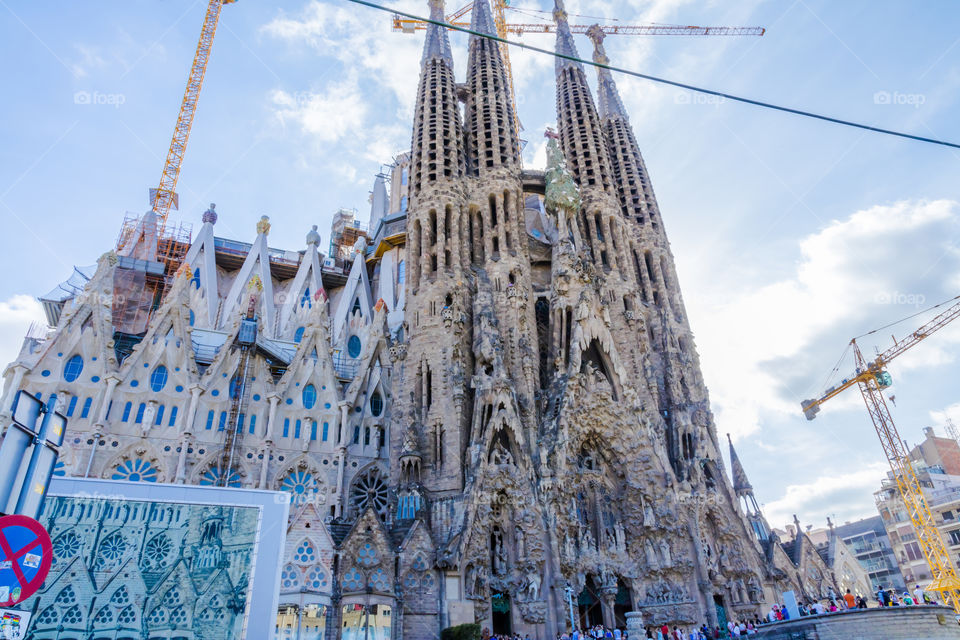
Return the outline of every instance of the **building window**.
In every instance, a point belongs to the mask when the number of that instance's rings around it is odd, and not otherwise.
[[[141,424],[143,420],[144,415],[146,406],[145,403],[140,403],[137,412],[135,420],[135,424]]]
[[[953,530],[949,532],[951,545],[960,545],[960,530]]]
[[[398,265],[398,283],[402,285],[405,281],[405,274],[406,268],[405,261],[401,260]]]
[[[206,430],[212,430],[213,420],[214,422],[215,411],[211,410],[208,413],[206,424]]]
[[[371,411],[372,416],[377,417],[381,415],[383,411],[383,398],[379,392],[374,392],[371,397],[370,405]]]
[[[254,435],[255,433],[256,420],[257,416],[255,415],[251,415],[250,419],[249,428],[249,434]]]
[[[356,358],[361,354],[362,344],[360,339],[357,335],[352,335],[348,340],[347,346],[348,350],[348,355],[352,358]]]
[[[295,439],[299,439],[301,436],[301,419],[300,421],[299,419],[295,421],[294,436]]]
[[[409,171],[408,167],[403,167],[401,171],[401,185],[407,185],[408,183],[409,175]]]
[[[296,329],[294,336],[294,343],[300,343],[303,337],[306,328],[301,326]]]
[[[401,199],[401,212],[406,212],[408,209],[408,197],[406,196],[402,196]]]
[[[328,439],[329,423],[324,421],[323,425],[322,434],[322,441],[326,442]]]
[[[152,373],[150,379],[150,383],[152,391],[159,392],[165,387],[168,377],[168,372],[166,366],[161,365],[156,367]]]
[[[942,517],[944,521],[950,521],[954,520],[954,515],[952,511],[949,510],[942,513]]]
[[[74,413],[77,403],[78,399],[75,395],[70,400],[66,414],[67,417],[72,417]]]
[[[201,284],[201,280],[200,276],[199,269],[195,269],[191,282],[197,290],[199,289]]]
[[[311,441],[315,441],[317,438],[317,422],[315,421],[311,421],[311,438],[310,436]]]
[[[74,354],[66,363],[64,367],[63,377],[66,382],[73,382],[78,378],[82,371],[83,367],[83,358],[78,354]]]
[[[220,415],[218,425],[218,431],[224,431],[226,426],[227,412],[221,412]]]
[[[193,310],[189,310],[189,324],[191,327],[195,325],[195,314]]]
[[[128,422],[132,408],[132,402],[127,401],[125,404],[124,409],[122,415],[121,422],[125,423]]]
[[[354,429],[353,440],[353,444],[359,444],[360,440],[360,427],[358,424]]]
[[[160,405],[157,410],[154,425],[157,426],[161,425],[163,417],[165,410],[165,405]]]
[[[289,418],[285,418],[284,420],[283,429],[283,434],[282,432],[283,437],[289,437],[289,428],[290,422]]]
[[[368,446],[370,443],[370,430],[369,426],[364,428],[364,446]]]
[[[313,384],[309,384],[302,390],[302,402],[305,409],[312,409],[316,403],[317,397],[317,391]]]
[[[171,427],[175,426],[178,410],[177,406],[173,406],[171,410],[168,426]]]

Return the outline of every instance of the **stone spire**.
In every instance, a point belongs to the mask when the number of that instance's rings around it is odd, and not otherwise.
[[[431,24],[427,28],[427,37],[425,43],[414,118],[411,166],[412,189],[411,193],[414,203],[425,186],[443,179],[459,179],[464,172],[463,138],[456,84],[449,42],[445,28]],[[435,20],[443,20],[443,0],[430,0],[431,18]]]
[[[727,434],[728,438],[731,464],[731,472],[733,480],[733,488],[739,497],[742,493],[752,493],[753,489],[748,479],[745,471],[739,459],[733,444],[730,434]]]
[[[515,124],[515,110],[504,63],[498,44],[490,39],[471,35],[469,42],[469,56],[467,76],[468,91],[465,112],[467,163],[470,172],[475,175],[503,166],[519,165],[519,144]],[[473,7],[471,27],[476,32],[495,34],[496,30],[488,0],[476,0]]]
[[[555,6],[553,14],[554,20],[557,25],[557,31],[556,52],[563,55],[579,58],[575,43],[567,18],[567,13],[565,10],[563,0],[555,0]],[[581,63],[561,58],[556,58],[555,63],[556,73],[559,75],[564,68],[574,66],[582,71],[583,68]]]
[[[613,192],[606,145],[604,141],[599,118],[582,65],[578,63],[558,58],[556,64],[558,125],[562,149],[576,181],[585,190],[595,187],[607,192]],[[557,25],[556,51],[565,55],[578,56],[567,20],[562,0],[555,0],[554,19]]]
[[[622,118],[625,122],[629,118],[620,97],[613,77],[609,69],[597,67],[598,79],[598,109],[601,119],[616,117]],[[593,24],[586,33],[594,45],[593,61],[599,64],[609,65],[609,59],[606,54],[603,44],[605,34],[598,24]]]
[[[453,63],[447,29],[435,24],[427,23],[426,39],[421,62],[422,66],[427,64],[428,60],[435,58],[440,58],[452,67]],[[443,0],[429,0],[430,12],[430,19],[441,22],[445,21]]]

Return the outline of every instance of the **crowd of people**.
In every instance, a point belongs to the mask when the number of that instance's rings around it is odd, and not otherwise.
[[[757,634],[762,625],[791,619],[788,608],[782,604],[775,604],[763,619],[757,618],[726,622],[725,627],[702,625],[698,628],[682,628],[665,624],[658,627],[646,627],[644,638],[648,640],[714,640],[736,638]],[[849,588],[845,594],[810,602],[800,602],[797,607],[800,617],[821,615],[868,608],[868,599],[851,593]],[[877,591],[876,598],[879,607],[898,606],[912,606],[938,603],[917,584],[912,592],[906,591],[899,595],[895,590],[882,587]],[[618,628],[609,629],[600,624],[585,630],[578,629],[570,633],[557,634],[557,640],[629,640],[628,632]],[[532,640],[529,635],[485,636],[491,640]]]

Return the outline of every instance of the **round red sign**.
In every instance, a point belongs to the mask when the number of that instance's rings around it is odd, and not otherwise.
[[[49,535],[40,523],[29,517],[21,515],[0,516],[0,607],[14,605],[26,599],[38,591],[50,571],[52,559],[52,547]]]

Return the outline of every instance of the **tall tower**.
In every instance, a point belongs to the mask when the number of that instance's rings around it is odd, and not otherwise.
[[[417,440],[412,444],[423,454],[422,484],[434,492],[461,491],[463,478],[462,455],[463,398],[465,394],[468,336],[463,330],[463,312],[471,296],[463,283],[462,222],[466,193],[463,179],[465,171],[464,138],[449,40],[445,29],[431,23],[428,27],[422,57],[411,148],[410,205],[407,217],[408,261],[405,328],[409,336],[406,356],[401,365],[402,386],[393,415],[392,441],[399,446],[412,423]],[[444,20],[442,0],[429,0],[432,19]],[[399,479],[397,468],[392,470],[395,481]]]
[[[659,409],[666,422],[666,445],[674,472],[684,481],[697,481],[699,474],[696,468],[702,459],[720,461],[719,446],[710,414],[707,394],[675,271],[674,262],[650,179],[632,127],[612,75],[608,69],[598,67],[599,114],[621,216],[629,223],[630,233],[625,252],[631,263],[646,324],[651,353],[648,383],[655,387]],[[602,64],[610,64],[603,45],[604,32],[595,24],[587,32],[594,44],[593,60]],[[703,481],[715,482],[716,478],[704,477]]]

